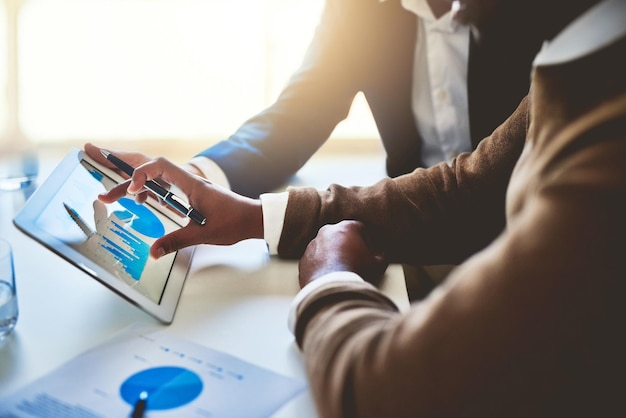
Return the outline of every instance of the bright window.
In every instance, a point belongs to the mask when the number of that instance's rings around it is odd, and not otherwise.
[[[241,123],[273,102],[291,74],[299,65],[318,21],[324,0],[24,0],[18,11],[18,115],[22,132],[35,143],[69,140],[132,139],[223,139],[235,130]],[[337,129],[335,137],[373,137],[377,135],[369,110],[361,98],[355,102],[350,118]],[[0,82],[6,85],[6,68],[0,68]],[[9,104],[7,100],[0,104],[0,115]],[[0,52],[6,57],[4,33]],[[0,60],[1,66],[6,67],[6,60]]]

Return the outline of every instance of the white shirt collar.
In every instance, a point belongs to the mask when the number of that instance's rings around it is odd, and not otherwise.
[[[427,1],[428,0],[400,0],[403,8],[414,13],[428,25],[430,30],[453,33],[459,28],[459,24],[453,19],[451,11],[447,12],[438,19],[436,19]]]
[[[426,0],[401,0],[401,3],[404,8],[414,13],[419,17],[429,20],[433,20],[435,19],[431,9]]]
[[[604,0],[587,11],[572,22],[550,42],[545,42],[541,50],[535,59],[533,65],[538,66],[554,65],[571,61],[592,53],[597,50],[608,45],[626,34],[626,0]]]

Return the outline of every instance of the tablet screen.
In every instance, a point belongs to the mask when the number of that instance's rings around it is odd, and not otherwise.
[[[89,162],[81,160],[35,221],[36,227],[46,231],[58,240],[80,253],[113,275],[120,281],[156,304],[160,303],[177,254],[169,254],[157,260],[149,256],[150,246],[156,239],[180,227],[177,223],[145,204],[137,204],[132,197],[125,197],[112,204],[104,204],[97,199],[98,194],[110,189],[118,183]]]

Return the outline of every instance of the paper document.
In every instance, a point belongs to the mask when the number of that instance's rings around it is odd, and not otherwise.
[[[148,395],[144,417],[243,417],[250,418],[270,416],[288,401],[307,387],[305,381],[284,376],[229,355],[176,337],[163,331],[115,339],[79,356],[47,375],[5,398],[0,400],[0,417],[69,417],[84,418],[107,417],[130,417],[134,406],[143,391]]]

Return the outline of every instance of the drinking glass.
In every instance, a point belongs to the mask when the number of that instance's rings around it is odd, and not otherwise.
[[[16,324],[18,316],[17,296],[15,282],[13,260],[11,246],[7,241],[0,239],[0,341],[6,338],[13,330]]]
[[[24,140],[18,138],[8,143],[4,140],[0,145],[0,190],[16,190],[25,188],[34,183],[37,178],[39,171],[39,163],[37,153],[34,147]]]

